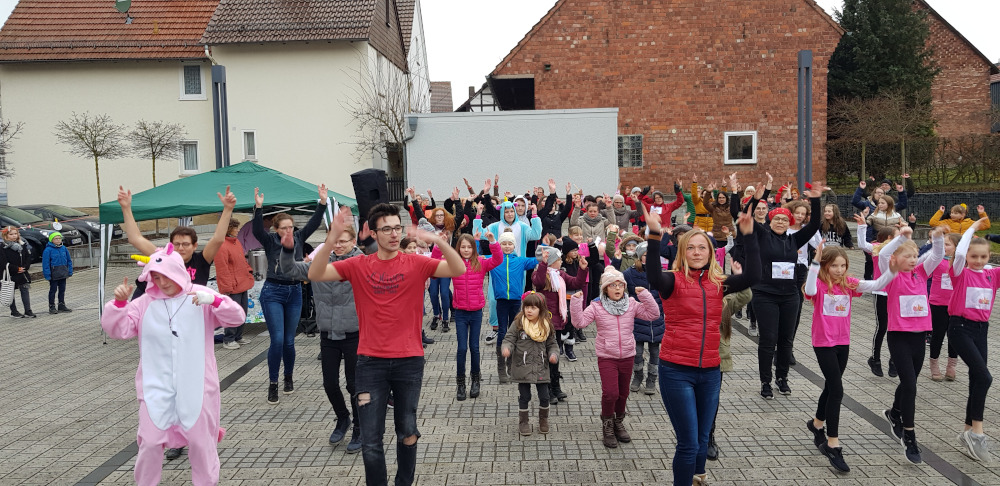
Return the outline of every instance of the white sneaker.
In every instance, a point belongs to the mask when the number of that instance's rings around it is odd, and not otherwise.
[[[485,339],[485,344],[490,344],[495,343],[498,337],[498,331],[494,330],[491,330],[487,335]]]
[[[239,345],[248,345],[252,343],[252,340],[249,339],[244,337],[236,341]]]
[[[240,348],[240,344],[234,341],[232,342],[227,342],[223,344],[223,348],[233,350],[239,349]]]

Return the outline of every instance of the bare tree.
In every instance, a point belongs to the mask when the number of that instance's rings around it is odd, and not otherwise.
[[[930,103],[916,102],[901,93],[892,92],[866,99],[856,98],[836,100],[830,104],[828,123],[828,128],[831,135],[850,140],[856,140],[862,143],[861,158],[861,179],[865,178],[865,160],[867,143],[898,142],[900,146],[900,161],[902,172],[907,173],[906,150],[906,139],[928,134],[928,121],[933,122]]]
[[[389,150],[402,147],[405,141],[405,116],[409,103],[409,79],[408,74],[386,60],[379,59],[372,63],[362,62],[362,68],[355,70],[351,74],[359,79],[359,84],[351,89],[352,98],[341,103],[358,125],[355,137],[355,156],[359,161],[375,153],[387,159]]]
[[[11,152],[12,141],[17,138],[19,132],[23,129],[24,123],[20,122],[15,123],[8,120],[0,120],[0,178],[5,178],[11,176],[14,172],[13,168],[8,165],[6,158]]]
[[[152,159],[152,185],[156,188],[156,159],[173,159],[178,157],[182,150],[180,143],[186,132],[181,124],[172,124],[161,121],[148,122],[144,120],[139,120],[132,131],[128,133],[127,140],[136,155],[142,157]]]
[[[114,123],[108,114],[92,115],[88,112],[81,114],[73,112],[69,120],[60,121],[56,124],[54,134],[59,142],[66,144],[69,148],[67,152],[82,157],[92,157],[94,161],[97,186],[98,205],[101,201],[99,159],[111,160],[127,155],[127,150],[124,141],[126,127]]]

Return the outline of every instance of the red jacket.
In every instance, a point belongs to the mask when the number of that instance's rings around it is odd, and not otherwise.
[[[243,249],[236,237],[227,237],[215,256],[214,262],[216,267],[216,281],[220,294],[238,294],[251,289],[254,285],[252,270],[244,255]]]
[[[664,312],[667,317],[665,330],[660,351],[660,359],[667,362],[690,367],[709,368],[720,366],[721,362],[719,352],[721,318],[724,293],[722,287],[712,283],[707,276],[707,271],[691,271],[686,277],[677,273],[672,294],[663,303]]]

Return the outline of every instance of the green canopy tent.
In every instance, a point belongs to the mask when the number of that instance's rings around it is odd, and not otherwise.
[[[254,188],[258,187],[264,195],[266,206],[284,210],[303,210],[309,213],[313,211],[318,200],[317,186],[250,161],[245,162],[174,181],[133,195],[132,210],[136,221],[169,218],[179,218],[223,211],[216,193],[224,192],[225,187],[229,185],[238,200],[235,212],[252,212]],[[100,205],[100,220],[102,224],[123,223],[123,218],[118,201],[111,201]],[[336,199],[338,204],[349,206],[357,215],[357,202],[353,199],[329,190],[329,196]]]

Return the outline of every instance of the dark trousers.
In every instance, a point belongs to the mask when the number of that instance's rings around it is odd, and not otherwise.
[[[50,286],[48,294],[48,298],[49,306],[54,306],[56,302],[56,295],[58,292],[58,304],[65,304],[65,292],[67,279],[59,279],[57,280],[49,280]]]
[[[357,360],[356,375],[357,392],[355,396],[360,423],[363,461],[365,466],[366,482],[367,486],[387,486],[388,482],[383,440],[389,393],[394,397],[394,418],[398,466],[395,481],[396,486],[412,485],[414,479],[418,444],[404,445],[404,439],[413,436],[420,437],[416,418],[424,368],[424,357],[392,358],[381,358],[359,355]]]
[[[865,256],[865,261],[864,280],[872,280],[874,272],[874,264],[872,255],[870,253],[864,252]]]
[[[747,317],[751,323],[757,323],[757,319],[753,306],[752,302],[747,304]]]
[[[930,344],[930,359],[938,359],[942,348],[945,336],[949,333],[950,319],[948,312],[948,306],[930,305],[932,321],[932,332]],[[948,358],[957,358],[958,354],[953,345],[952,341],[949,338],[948,349]]]
[[[987,367],[987,340],[988,322],[981,322],[973,321],[957,316],[952,316],[950,322],[949,333],[949,343],[953,344],[958,354],[969,367],[969,377],[970,381],[965,420],[965,424],[971,426],[973,421],[983,421],[986,396],[992,382],[992,376]]]
[[[527,383],[519,383],[518,385],[519,397],[518,402],[520,410],[527,410],[531,399],[531,384]],[[535,383],[540,408],[548,408],[550,396],[549,391],[550,388],[548,383]]]
[[[775,377],[779,379],[787,379],[789,365],[792,353],[796,319],[798,311],[799,299],[796,295],[775,295],[764,292],[754,291],[752,302],[758,318],[759,336],[758,354],[760,379],[762,383],[770,383],[772,379],[772,362],[777,354],[774,372]]]
[[[224,343],[233,342],[241,340],[243,336],[244,323],[236,327],[228,327],[224,328]],[[228,294],[229,297],[241,306],[245,313],[248,311],[248,292],[245,291],[237,294]]]
[[[900,382],[896,390],[892,409],[901,415],[903,427],[908,428],[914,427],[915,403],[917,388],[917,374],[923,365],[925,350],[925,332],[912,332],[892,331],[887,333],[887,338],[890,355],[895,365]]]
[[[848,363],[849,351],[849,346],[844,345],[829,347],[814,347],[815,352],[819,366],[825,378],[825,383],[817,405],[816,418],[826,422],[827,437],[839,437],[838,433],[840,410],[844,392],[842,377]]]
[[[25,309],[25,312],[31,312],[30,299],[30,284],[19,284],[21,285],[16,285],[16,289],[20,291],[21,300]],[[10,305],[10,309],[12,313],[17,312],[16,299],[13,299]]]
[[[883,341],[886,335],[888,323],[888,314],[887,307],[888,297],[884,295],[873,294],[876,313],[876,326],[875,333],[873,337],[872,353],[871,355],[876,361],[880,361],[881,352]]]
[[[359,332],[346,333],[345,339],[335,340],[329,339],[329,333],[321,331],[321,364],[324,390],[338,418],[344,418],[348,416],[349,412],[345,403],[345,397],[341,390],[339,380],[341,361],[344,365],[346,388],[351,399],[351,412],[353,412],[353,422],[354,426],[360,426],[357,407],[354,398],[356,391],[356,375],[357,353],[359,338]]]
[[[498,335],[496,343],[497,350],[499,352],[504,338],[508,329],[514,318],[520,310],[521,301],[509,299],[496,299],[496,304],[498,324]]]

